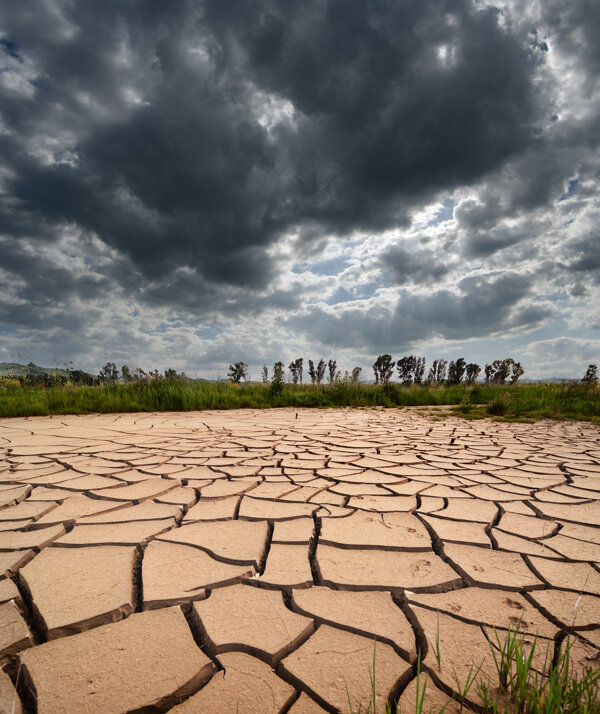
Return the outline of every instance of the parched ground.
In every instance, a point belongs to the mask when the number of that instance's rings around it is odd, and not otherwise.
[[[571,653],[578,671],[597,666],[600,641],[600,429],[579,423],[515,424],[432,419],[417,410],[278,410],[165,414],[99,415],[0,420],[0,712],[20,711],[15,682],[24,707],[41,712],[270,712],[313,713],[363,707],[369,702],[374,658],[379,712],[388,698],[400,697],[403,712],[415,711],[415,658],[420,650],[428,680],[426,708],[442,706],[466,681],[472,666],[482,678],[495,674],[489,643],[520,621],[529,645],[538,634],[538,669],[575,635]],[[473,687],[467,698],[477,702]]]

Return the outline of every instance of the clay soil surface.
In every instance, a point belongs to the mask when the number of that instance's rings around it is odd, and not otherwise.
[[[280,409],[190,413],[68,416],[0,420],[0,711],[75,712],[293,712],[346,711],[369,705],[373,653],[379,712],[387,700],[401,699],[402,711],[414,712],[416,656],[420,650],[429,684],[425,709],[441,706],[467,679],[470,667],[479,668],[479,677],[492,677],[495,671],[488,641],[518,622],[531,641],[538,633],[541,671],[546,650],[551,660],[568,636],[576,638],[572,653],[577,670],[597,666],[600,634],[600,428],[580,423],[516,424],[433,419],[420,411],[367,409],[313,410]]]

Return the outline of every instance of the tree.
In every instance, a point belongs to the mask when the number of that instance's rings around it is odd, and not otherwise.
[[[337,362],[334,360],[328,360],[327,367],[328,365],[328,380],[329,384],[333,384],[337,380],[339,376],[337,369]]]
[[[403,385],[408,386],[412,384],[414,379],[414,374],[416,366],[416,357],[412,356],[405,356],[397,361],[397,367],[398,375]]]
[[[504,384],[510,376],[510,383],[514,384],[524,372],[524,369],[519,362],[515,362],[512,358],[506,358],[502,360],[496,360],[490,365],[485,365],[485,380],[487,383]]]
[[[518,380],[524,373],[524,369],[520,363],[521,362],[516,362],[511,359],[512,367],[511,371],[510,382],[511,384],[515,384]]]
[[[588,384],[592,385],[596,385],[598,383],[597,366],[593,364],[588,365],[588,366],[585,374],[581,381]]]
[[[240,384],[242,380],[246,381],[248,377],[247,372],[247,364],[243,362],[238,362],[232,365],[229,365],[228,377],[233,383]]]
[[[321,358],[317,366],[316,371],[316,376],[317,382],[320,386],[324,378],[326,369],[326,365],[323,359]]]
[[[186,376],[185,372],[177,373],[176,369],[170,368],[164,371],[164,376],[166,380],[177,381],[182,381],[186,380]]]
[[[434,383],[438,384],[442,384],[445,379],[446,375],[447,365],[447,361],[442,359],[436,359],[432,364],[428,376],[428,381]]]
[[[262,382],[264,383],[268,383],[268,369],[267,365],[263,365],[262,370]]]
[[[298,358],[289,364],[289,369],[292,376],[292,380],[294,384],[302,383],[303,358]]]
[[[121,369],[122,378],[125,383],[129,383],[133,381],[133,377],[131,373],[130,369],[128,365],[123,365]]]
[[[479,365],[475,363],[470,363],[466,365],[466,383],[469,385],[473,384],[476,380],[481,371],[481,369]]]
[[[375,375],[375,382],[384,384],[388,382],[392,376],[395,364],[390,354],[382,354],[384,355],[379,355],[372,367]]]
[[[461,357],[455,361],[451,361],[448,368],[448,383],[453,385],[460,384],[463,378],[466,368],[466,364],[465,360]]]
[[[114,363],[108,361],[100,371],[98,377],[100,382],[104,384],[113,384],[117,382],[119,377],[119,371]]]
[[[362,370],[362,368],[357,366],[353,368],[351,376],[351,380],[353,384],[358,384],[360,380],[360,374]]]
[[[138,382],[141,381],[146,381],[148,377],[148,376],[145,371],[141,368],[140,367],[136,367],[134,373],[134,381]]]
[[[279,361],[274,364],[273,371],[273,375],[271,383],[271,392],[273,396],[279,396],[283,392],[284,382],[284,367],[283,362]]]
[[[308,370],[312,385],[313,384],[315,384],[317,380],[317,374],[314,365],[313,361],[310,359],[308,361]]]
[[[425,357],[416,358],[415,364],[414,375],[414,380],[415,384],[421,384],[424,375],[425,369]]]

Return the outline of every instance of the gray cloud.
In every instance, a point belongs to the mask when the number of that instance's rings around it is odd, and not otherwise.
[[[208,323],[218,335],[249,319],[263,320],[267,334],[279,323],[326,344],[343,346],[358,338],[373,351],[436,336],[449,340],[480,338],[505,331],[533,329],[554,314],[541,261],[551,261],[552,290],[562,281],[576,300],[598,278],[597,240],[589,224],[597,199],[600,88],[598,84],[600,11],[590,0],[542,3],[538,11],[507,0],[501,8],[472,0],[303,0],[297,4],[279,0],[186,0],[178,3],[33,0],[0,8],[0,264],[4,274],[4,296],[0,301],[0,322],[12,329],[37,331],[40,343],[77,326],[83,343],[96,344],[89,320],[112,304],[132,316],[131,345],[151,349],[144,340],[148,325],[170,313]],[[451,227],[432,227],[421,237],[414,216],[453,196]],[[356,267],[339,278],[348,265],[380,268],[384,287],[397,292],[378,295]],[[332,240],[352,245],[339,261],[321,257]],[[302,275],[290,271],[294,263],[303,265]]]

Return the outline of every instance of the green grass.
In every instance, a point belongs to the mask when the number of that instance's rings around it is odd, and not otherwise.
[[[459,711],[470,710],[468,699],[484,714],[600,714],[600,669],[592,664],[585,672],[577,674],[570,658],[574,640],[568,640],[563,644],[556,662],[552,662],[554,642],[547,643],[541,671],[534,666],[539,642],[537,636],[531,641],[520,629],[521,621],[514,627],[510,624],[503,638],[494,629],[494,638],[489,643],[497,674],[497,683],[485,677],[477,679],[483,663],[477,668],[472,666],[466,683],[462,686],[456,681],[456,701]],[[420,651],[415,668],[416,680],[416,695],[414,706],[400,708],[399,704],[386,703],[385,714],[434,714],[426,705],[426,692],[431,673],[427,676],[421,662]],[[349,698],[349,714],[376,714],[375,650],[374,646],[370,701],[366,709],[354,710]],[[440,711],[444,712],[453,701],[449,699]]]
[[[384,385],[356,384],[342,380],[332,385],[285,385],[280,394],[274,394],[269,385],[253,383],[239,385],[223,382],[218,383],[160,379],[135,383],[98,386],[71,385],[48,387],[20,386],[16,380],[0,379],[0,417],[42,415],[129,412],[185,411],[211,409],[286,407],[365,407],[448,406],[449,413],[471,419],[486,417],[507,420],[535,420],[543,418],[588,420],[600,424],[600,387],[581,383],[563,384],[547,384],[451,386],[417,385],[406,387],[393,383]]]

